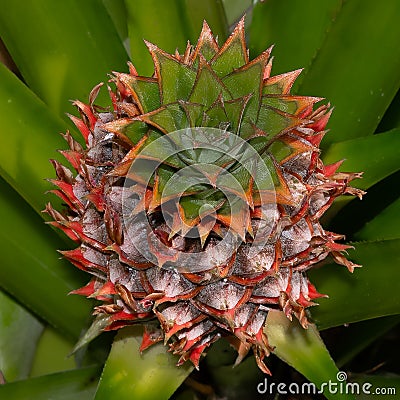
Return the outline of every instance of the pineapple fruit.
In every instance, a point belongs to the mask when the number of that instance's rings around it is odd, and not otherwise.
[[[141,350],[162,340],[177,357],[178,366],[189,359],[197,368],[203,351],[221,337],[226,337],[238,352],[237,364],[252,349],[261,371],[270,373],[263,360],[271,350],[263,328],[269,309],[282,309],[289,319],[294,315],[306,329],[308,322],[306,309],[315,304],[313,300],[322,296],[308,280],[306,272],[329,255],[352,272],[356,265],[342,255],[348,246],[336,242],[344,237],[324,230],[319,221],[334,199],[343,194],[362,196],[363,192],[349,186],[349,182],[362,174],[337,172],[341,162],[325,166],[320,158],[319,146],[331,113],[329,105],[316,105],[322,98],[291,95],[290,90],[301,70],[271,77],[271,47],[251,61],[245,43],[244,20],[241,20],[225,43],[220,47],[205,22],[196,46],[188,44],[184,53],[167,54],[152,43],[146,43],[154,62],[155,73],[152,77],[139,76],[133,65],[129,63],[129,73],[113,72],[114,91],[109,87],[112,109],[101,108],[94,103],[101,85],[94,87],[87,104],[75,100],[81,118],[70,116],[85,140],[84,148],[67,132],[64,136],[70,149],[61,151],[77,173],[52,160],[57,176],[52,182],[57,188],[52,191],[67,204],[68,210],[61,213],[48,204],[45,211],[52,217],[51,224],[61,229],[80,246],[61,253],[76,266],[93,276],[85,287],[72,292],[100,300],[94,311],[105,330],[114,330],[130,324],[143,323],[144,329]]]

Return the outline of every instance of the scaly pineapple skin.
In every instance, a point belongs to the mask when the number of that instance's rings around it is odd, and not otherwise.
[[[204,349],[224,335],[238,351],[238,364],[252,347],[259,367],[266,373],[270,373],[263,360],[270,350],[263,328],[269,309],[282,309],[290,320],[294,314],[306,329],[308,322],[305,308],[315,304],[313,300],[322,296],[308,280],[306,272],[329,255],[352,272],[355,265],[341,254],[350,246],[336,243],[342,236],[324,230],[318,220],[337,197],[343,194],[362,196],[363,192],[348,186],[349,182],[361,174],[336,172],[341,163],[325,166],[321,160],[319,146],[331,113],[329,105],[313,106],[322,99],[290,95],[290,89],[300,71],[271,77],[270,48],[255,60],[249,61],[244,39],[244,23],[242,19],[226,43],[219,47],[205,22],[196,47],[188,46],[184,54],[169,55],[148,42],[155,65],[155,75],[150,78],[140,77],[131,64],[129,74],[114,73],[115,92],[109,89],[113,107],[112,112],[102,112],[94,103],[101,84],[91,92],[88,104],[75,101],[82,118],[71,117],[85,140],[84,148],[67,132],[64,136],[70,149],[61,151],[77,174],[52,159],[58,178],[51,182],[58,187],[53,191],[68,205],[67,213],[61,213],[48,204],[45,210],[52,218],[51,224],[63,230],[79,247],[61,253],[77,267],[93,276],[86,286],[72,292],[101,300],[102,305],[95,307],[94,314],[106,321],[106,330],[112,330],[141,321],[145,327],[141,350],[162,339],[169,344],[169,350],[179,356],[178,365],[190,359],[197,368]],[[200,240],[189,240],[178,224],[171,229],[159,213],[164,200],[160,188],[164,171],[180,167],[162,164],[151,184],[140,184],[128,174],[152,134],[157,138],[188,126],[203,126],[231,131],[251,145],[258,140],[263,145],[261,154],[275,180],[273,202],[274,223],[262,249],[256,256],[249,256],[253,238],[252,233],[263,218],[261,195],[250,183],[240,182],[246,195],[243,205],[250,217],[246,220],[240,212],[226,217],[221,208],[216,210],[216,224]],[[145,224],[148,218],[153,233],[163,245],[180,252],[212,251],[225,231],[232,231],[241,244],[230,258],[217,265],[201,265],[197,271],[166,267],[168,261],[157,249],[152,260],[140,253],[138,243],[148,240]],[[128,211],[124,205],[124,190],[141,188],[144,194]],[[201,230],[201,220],[187,217],[186,209],[177,209],[185,223]],[[248,91],[246,87],[252,72],[258,79]],[[194,205],[194,197],[187,196],[187,201]],[[165,75],[174,71],[180,76]],[[202,196],[200,190],[192,196]],[[232,110],[240,110],[239,116]]]

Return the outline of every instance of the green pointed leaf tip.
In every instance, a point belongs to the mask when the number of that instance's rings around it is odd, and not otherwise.
[[[100,335],[110,322],[110,318],[108,315],[100,314],[99,313],[93,321],[91,325],[84,334],[84,335],[80,337],[78,341],[72,349],[71,354],[76,353],[80,349],[85,346],[89,343],[99,335]]]
[[[267,106],[261,106],[259,113],[257,124],[257,127],[268,133],[268,137],[272,138],[287,128],[291,126],[295,125],[298,120],[290,114],[286,114],[282,112],[277,109]]]
[[[127,87],[131,89],[130,91],[135,97],[136,102],[141,109],[141,112],[144,113],[148,112],[157,108],[161,105],[160,94],[160,89],[157,80],[152,78],[147,78],[125,74],[115,73],[116,77],[127,86]]]
[[[134,326],[136,327],[125,328],[119,332],[114,342],[108,359],[105,365],[98,388],[96,393],[95,400],[108,400],[112,398],[117,398],[123,400],[139,399],[144,400],[163,399],[167,400],[182,383],[185,378],[189,375],[193,368],[191,365],[185,364],[177,369],[175,365],[177,361],[176,356],[166,351],[165,347],[160,343],[154,345],[147,349],[141,354],[139,350],[142,336],[142,327]]]
[[[183,127],[188,126],[187,119],[185,114],[181,107],[176,103],[168,104],[140,118],[147,122],[155,127],[165,133],[173,132],[180,129]]]
[[[202,104],[206,107],[210,107],[216,100],[221,93],[225,99],[232,99],[231,95],[214,71],[208,64],[205,63],[200,65],[198,74],[196,78],[195,84],[189,99],[190,102]]]
[[[196,77],[196,74],[194,70],[188,66],[183,64],[174,58],[150,43],[147,43],[150,52],[153,58],[156,72],[159,77],[161,95],[163,104],[167,104],[175,101],[178,99],[186,100],[190,92]]]
[[[261,60],[250,63],[240,70],[236,70],[224,78],[223,81],[232,94],[234,98],[241,98],[247,96],[251,96],[244,111],[244,121],[250,123],[256,121],[260,102],[260,94],[264,71],[268,57],[268,56],[259,59]]]
[[[245,65],[248,61],[247,50],[245,46],[244,19],[242,19],[237,25],[232,35],[222,47],[217,55],[212,59],[212,68],[220,77],[228,75],[233,71]]]
[[[226,110],[222,101],[217,101],[220,99],[217,99],[215,103],[206,111],[206,115],[204,119],[205,125],[208,126],[212,127],[217,126],[221,126],[225,123],[227,125],[231,124],[230,123],[227,115]]]

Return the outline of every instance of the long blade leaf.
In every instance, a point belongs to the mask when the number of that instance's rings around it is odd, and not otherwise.
[[[399,198],[387,207],[385,209],[369,222],[365,224],[365,226],[354,235],[356,240],[393,239],[400,239],[400,198]]]
[[[79,296],[66,297],[70,291],[83,285],[84,279],[68,262],[59,259],[56,249],[62,246],[58,238],[29,207],[4,181],[0,179],[0,219],[2,223],[2,228],[0,232],[0,241],[2,245],[2,264],[0,270],[0,286],[10,293],[28,308],[72,339],[77,339],[88,317],[91,306],[91,302]]]
[[[392,240],[358,243],[354,244],[355,250],[349,250],[349,258],[364,267],[355,270],[351,275],[345,268],[334,265],[326,265],[322,268],[310,271],[309,275],[311,280],[318,288],[321,293],[329,294],[329,299],[319,299],[320,305],[312,309],[312,316],[320,330],[344,324],[388,315],[399,314],[400,306],[400,296],[391,296],[388,302],[388,294],[400,293],[400,271],[398,267],[400,259],[400,239]]]
[[[253,4],[253,0],[222,0],[224,7],[228,24],[232,28],[240,19],[242,15],[246,13],[246,21],[248,24],[250,18],[249,13],[251,13],[252,8]]]
[[[283,73],[300,68],[307,68],[316,53],[320,48],[327,33],[335,17],[342,5],[342,0],[326,0],[322,1],[306,0],[291,0],[290,2],[279,0],[270,0],[265,2],[258,2],[254,8],[252,22],[249,28],[249,45],[252,57],[254,57],[273,44],[275,45],[273,53],[274,57],[273,70],[275,74]],[[315,93],[322,94],[317,90]]]
[[[124,43],[128,40],[127,19],[125,4],[124,0],[102,0],[105,7],[113,22],[115,28],[122,42]]]
[[[179,367],[175,365],[177,361],[176,357],[167,351],[167,348],[160,343],[153,345],[141,355],[139,349],[141,341],[142,331],[141,327],[136,326],[129,328],[125,328],[119,332],[113,344],[111,351],[100,380],[99,386],[96,393],[95,400],[107,400],[114,398],[121,400],[129,400],[133,399],[150,400],[154,399],[163,400],[167,400],[171,396],[193,369],[191,365],[186,365]]]
[[[339,372],[319,334],[317,329],[313,324],[309,325],[308,329],[304,329],[296,320],[290,322],[282,311],[272,310],[268,313],[265,330],[271,345],[275,346],[274,353],[280,358],[292,366],[323,391],[324,395],[329,399],[337,399],[337,393],[329,392],[328,381],[336,383],[341,382],[337,378]],[[353,395],[341,393],[339,398],[344,399],[354,399]],[[310,393],[307,392],[299,394],[316,394],[317,390]],[[308,386],[306,390],[311,390]],[[288,391],[285,393],[292,393]]]
[[[55,150],[65,147],[65,143],[59,133],[66,130],[66,124],[60,119],[54,116],[49,110],[19,79],[0,63],[0,112],[1,124],[0,135],[2,143],[0,147],[0,175],[19,192],[28,203],[38,212],[44,208],[45,199],[44,193],[52,187],[44,178],[55,176],[49,160],[50,158],[61,159]]]
[[[67,357],[71,354],[74,343],[66,337],[60,334],[61,333],[50,326],[46,326],[39,340],[36,348],[36,352],[30,376],[31,377],[39,376],[67,370],[75,368],[76,366],[74,357]]]
[[[8,382],[21,379],[27,378],[30,372],[32,364],[36,351],[36,345],[43,330],[43,325],[31,314],[7,295],[0,290],[0,370]]]
[[[338,171],[363,172],[363,178],[352,181],[352,186],[363,189],[367,189],[400,169],[400,129],[397,128],[390,131],[380,134],[333,143],[323,154],[323,158],[325,163],[335,162],[341,159],[345,160]],[[327,212],[324,218],[329,219],[354,198],[347,196],[342,196],[335,201],[333,205]]]
[[[337,161],[341,159],[346,159],[340,168],[340,171],[363,172],[363,179],[352,181],[352,185],[363,189],[367,189],[381,180],[400,169],[400,129],[397,128],[390,131],[376,135],[338,142],[331,145],[323,154],[324,162],[328,163]]]
[[[395,315],[363,321],[357,323],[351,324],[345,329],[338,333],[335,337],[337,345],[331,353],[336,362],[337,366],[340,367],[350,361],[370,344],[377,340],[393,327],[400,323],[400,315]]]
[[[59,116],[72,109],[69,100],[78,98],[86,100],[89,92],[96,84],[107,79],[109,71],[126,69],[127,54],[108,14],[102,2],[93,0],[85,1],[74,0],[62,1],[41,0],[32,2],[12,2],[1,0],[0,5],[2,11],[0,15],[0,35],[27,83],[38,96]]]
[[[325,147],[334,142],[369,135],[374,132],[382,116],[395,95],[400,85],[400,51],[397,40],[400,36],[400,24],[398,24],[398,16],[400,12],[400,3],[396,0],[388,0],[383,3],[375,2],[366,2],[362,0],[345,1],[311,66],[306,72],[299,89],[300,93],[308,94],[313,93],[327,98],[336,109],[329,124],[332,134],[326,136],[323,143]]]
[[[97,375],[99,368],[95,366],[52,374],[11,383],[0,386],[0,399],[27,400],[42,400],[46,399],[57,400],[87,400],[92,398],[95,388],[95,384]]]

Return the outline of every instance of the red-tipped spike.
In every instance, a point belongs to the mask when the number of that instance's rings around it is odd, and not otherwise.
[[[89,103],[90,107],[92,107],[98,95],[100,90],[104,83],[102,82],[101,82],[92,89],[89,96]]]
[[[315,287],[312,283],[308,281],[307,283],[308,287],[308,296],[310,299],[311,300],[319,298],[326,298],[330,297],[328,295],[319,293]]]
[[[82,117],[86,117],[88,122],[88,127],[89,127],[91,131],[93,131],[96,123],[97,122],[97,118],[94,114],[90,105],[88,105],[76,99],[73,103],[78,109],[81,113]]]
[[[128,62],[129,71],[130,75],[134,77],[138,76],[137,70],[136,69],[134,65],[130,62]]]
[[[115,289],[115,286],[113,282],[109,281],[107,281],[104,285],[99,288],[94,294],[96,297],[100,296],[109,295],[113,295],[117,293]]]
[[[302,71],[304,69],[300,69],[289,72],[279,75],[278,75],[271,77],[264,81],[264,85],[267,86],[271,86],[277,84],[280,88],[282,94],[289,94],[292,87],[295,81]]]
[[[82,156],[82,154],[78,152],[65,150],[59,150],[59,151],[67,160],[78,173],[80,171]]]
[[[84,197],[91,202],[96,208],[99,212],[103,212],[104,210],[105,203],[104,202],[104,196],[102,192],[102,188],[93,188],[91,192]]]
[[[91,133],[89,128],[86,125],[83,120],[80,119],[70,114],[67,114],[68,116],[79,130],[81,133],[84,139],[86,144],[88,144],[89,137],[90,133]]]
[[[329,120],[332,113],[333,109],[331,109],[327,112],[322,114],[323,115],[317,115],[319,116],[313,120],[315,121],[311,123],[306,126],[313,129],[317,132],[323,131],[325,128]],[[327,106],[322,106],[321,110],[325,111],[327,107],[329,107],[329,105]],[[313,115],[308,118],[313,119]],[[315,112],[317,113],[319,109]]]
[[[68,293],[71,294],[75,294],[84,296],[88,297],[92,295],[95,291],[95,286],[97,282],[97,281],[94,277],[88,284],[83,287],[79,288]]]
[[[146,324],[144,327],[144,331],[140,348],[140,352],[142,352],[154,344],[155,344],[163,340],[163,334],[161,329],[157,329],[153,326],[150,326]]]

